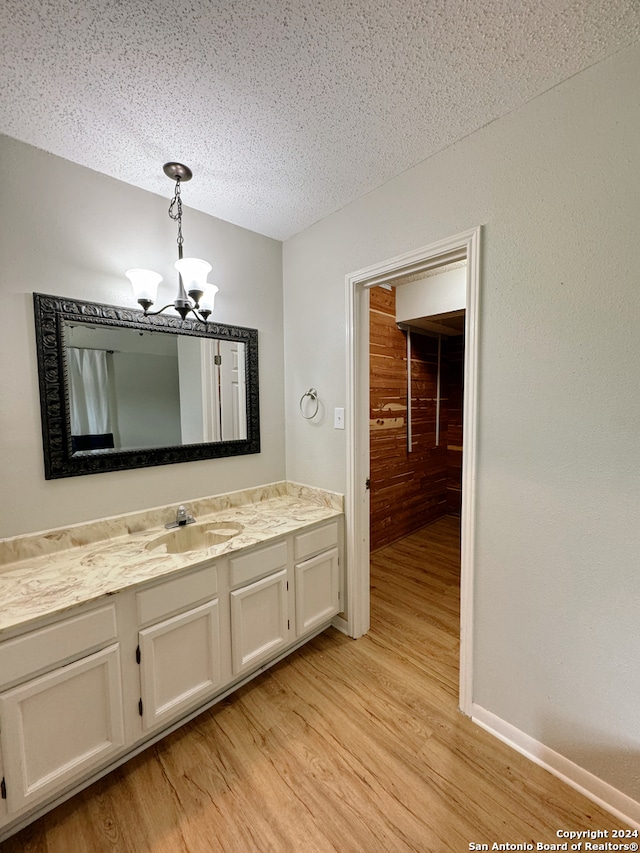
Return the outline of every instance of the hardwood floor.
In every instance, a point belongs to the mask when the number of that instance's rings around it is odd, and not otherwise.
[[[372,555],[372,627],[370,633],[356,642],[331,629],[232,696],[1,845],[2,853],[251,853],[326,853],[393,853],[403,851],[442,853],[474,849],[471,844],[559,843],[555,830],[606,829],[615,824],[610,815],[482,730],[457,711],[459,574],[457,519],[448,517]]]

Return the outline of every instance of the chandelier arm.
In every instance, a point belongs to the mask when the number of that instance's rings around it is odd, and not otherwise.
[[[145,316],[154,316],[160,314],[168,308],[174,307],[174,303],[169,303],[162,308],[158,310],[154,311],[144,310]]]
[[[174,303],[169,303],[160,309],[155,311],[150,311],[143,306],[144,314],[146,316],[155,316],[160,314],[169,308],[174,308],[180,315],[183,321],[189,313],[193,313],[198,321],[206,324],[211,311],[206,309],[200,309],[193,306],[178,306]],[[138,301],[142,304],[141,300]]]

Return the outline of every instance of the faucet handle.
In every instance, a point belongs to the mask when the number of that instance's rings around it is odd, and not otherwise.
[[[195,522],[195,518],[191,515],[188,507],[184,505],[179,505],[176,511],[175,521],[168,522],[164,525],[168,529],[186,525]]]
[[[180,525],[187,523],[188,516],[188,512],[186,506],[180,505],[177,510],[176,515],[176,522]]]

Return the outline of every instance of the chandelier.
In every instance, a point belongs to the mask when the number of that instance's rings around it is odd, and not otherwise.
[[[162,167],[165,175],[175,181],[174,194],[168,209],[169,217],[178,224],[177,242],[178,250],[178,259],[174,265],[178,273],[178,292],[175,300],[156,311],[149,310],[156,300],[158,286],[162,279],[161,275],[153,271],[145,269],[130,269],[124,274],[129,278],[137,301],[143,309],[145,315],[157,315],[169,308],[174,308],[184,321],[190,312],[201,322],[206,322],[213,310],[215,295],[219,289],[205,280],[212,267],[208,262],[200,259],[183,257],[182,213],[181,183],[191,180],[192,172],[186,165],[170,161]]]

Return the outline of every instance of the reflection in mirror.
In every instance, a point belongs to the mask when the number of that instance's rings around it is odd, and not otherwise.
[[[65,353],[68,374],[72,448],[74,452],[89,453],[107,449],[130,450],[231,440],[246,439],[245,343],[235,341],[181,336],[160,331],[143,331],[64,322]]]
[[[260,452],[257,330],[165,316],[144,316],[142,312],[34,293],[34,302],[46,479],[113,470]]]

